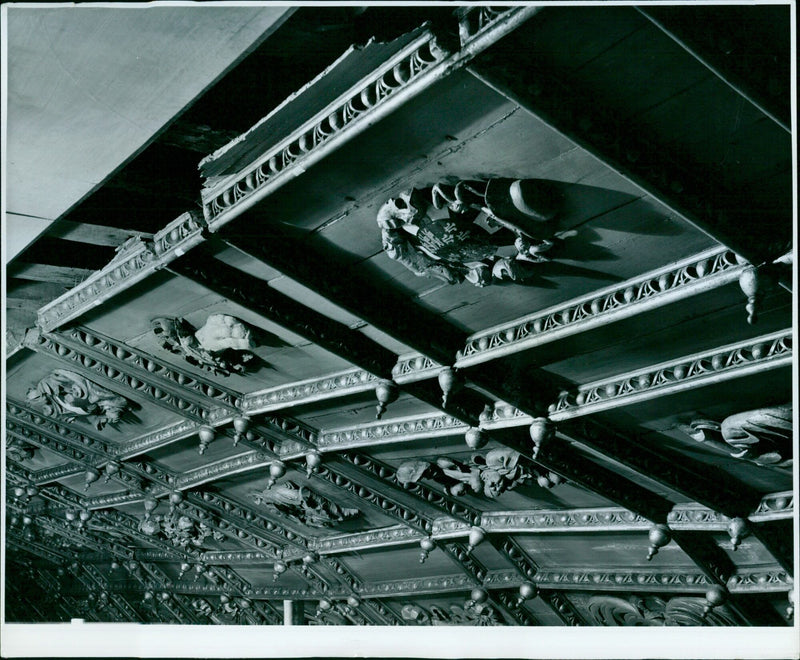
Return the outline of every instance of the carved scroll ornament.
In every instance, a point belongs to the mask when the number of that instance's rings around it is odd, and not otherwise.
[[[182,355],[188,363],[215,374],[227,376],[233,373],[243,373],[255,356],[253,351],[256,347],[250,328],[237,318],[224,314],[211,314],[201,328],[196,329],[183,318],[159,317],[151,321],[152,330],[163,348],[175,354]]]
[[[519,464],[520,452],[505,447],[491,450],[485,454],[473,454],[468,465],[445,457],[438,458],[435,463],[416,460],[404,462],[397,468],[396,480],[403,486],[417,482],[424,476],[428,476],[445,486],[452,495],[461,495],[469,488],[475,493],[483,493],[486,497],[494,498],[530,479],[533,475]]]
[[[673,598],[666,602],[660,598],[631,596],[626,599],[609,596],[594,596],[588,599],[587,608],[591,619],[595,624],[605,626],[730,626],[739,624],[725,610],[718,607],[709,612],[704,612],[706,601],[701,598]]]
[[[791,403],[785,405],[751,410],[732,415],[719,422],[703,419],[695,420],[683,430],[699,442],[709,442],[728,449],[733,458],[752,461],[760,465],[778,467],[790,467],[792,463],[792,442],[793,424]]]
[[[264,489],[251,495],[255,503],[282,514],[304,525],[317,528],[330,527],[360,515],[360,510],[343,507],[303,486],[298,486],[289,480],[268,488]]]
[[[544,254],[553,244],[544,237],[553,233],[547,223],[554,218],[560,201],[550,182],[537,180],[490,179],[486,181],[460,181],[454,185],[439,183],[430,188],[408,190],[386,201],[378,211],[377,221],[382,233],[383,248],[387,255],[419,276],[430,276],[451,284],[467,281],[478,287],[505,280],[523,281],[533,274],[528,265],[548,261]]]
[[[124,398],[71,371],[58,369],[39,381],[35,387],[28,390],[27,399],[32,403],[40,406],[45,414],[69,422],[85,416],[99,431],[107,424],[113,425],[119,421],[122,415],[129,407],[129,402]]]

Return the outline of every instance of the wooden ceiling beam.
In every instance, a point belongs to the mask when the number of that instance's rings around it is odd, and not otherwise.
[[[501,539],[494,537],[488,539],[493,548],[513,566],[524,580],[532,582],[539,571],[539,567],[515,540],[511,535]],[[552,589],[538,590],[538,594],[556,616],[561,620],[564,625],[573,626],[579,626],[586,625],[586,621],[575,607],[560,591]],[[523,610],[523,603],[518,601],[517,608]]]
[[[333,267],[322,273],[310,265],[317,262],[313,249],[287,234],[268,242],[236,234],[237,225],[230,225],[221,232],[229,244],[276,269],[322,295],[331,302],[345,309],[405,344],[446,365],[452,358],[454,346],[464,346],[464,338],[445,321],[411,303],[400,294],[379,289],[358,274],[345,262],[339,263],[335,256],[325,255]],[[665,483],[674,481],[675,489],[704,504],[711,502],[727,511],[738,498],[729,498],[730,493],[715,497],[707,492],[695,498],[695,490],[703,487],[694,472],[663,458],[654,453],[637,454],[631,441],[613,449],[625,452],[627,464],[632,464],[631,456],[635,456],[638,463],[658,472],[656,479]],[[471,370],[470,379],[489,393],[534,416],[541,415],[542,411],[531,407],[532,402],[525,397],[525,392],[509,393],[505,374],[498,373],[487,363],[482,368]],[[697,263],[704,261],[707,265],[703,272],[725,273],[724,279],[736,276],[735,263],[722,251],[702,255],[700,260],[678,264],[677,271],[697,270]],[[637,495],[626,498],[619,488],[614,488],[616,497],[625,497],[623,504],[641,508],[643,501],[651,500],[641,488],[631,483],[631,491]],[[770,354],[763,364],[771,367],[781,361],[791,360],[788,344],[779,341],[774,356]],[[591,462],[582,469],[575,470],[568,459],[559,461],[561,470],[553,470],[570,479],[562,470],[570,469],[575,477],[584,479],[583,485],[592,488],[585,481]],[[726,362],[717,378],[743,374],[754,366],[747,359],[744,368],[735,363],[731,369]],[[347,433],[340,431],[320,434],[320,446],[326,446],[326,438],[347,440]],[[567,400],[563,395],[550,413],[551,418],[566,417],[566,406],[558,404]],[[670,507],[665,500],[649,510],[660,518],[665,516]],[[660,273],[668,283],[682,280],[679,273]],[[706,382],[705,374],[696,376],[687,370],[686,379]],[[618,458],[610,446],[599,451],[613,460]],[[529,380],[539,382],[540,370],[525,374]],[[613,488],[614,479],[592,478]],[[650,383],[647,388],[654,397],[660,385]],[[445,346],[431,346],[430,337],[444,342]],[[379,310],[373,305],[375,299],[387,302]],[[526,443],[521,445],[523,456],[531,451]],[[364,439],[363,433],[374,425],[359,429],[359,438]],[[381,433],[380,442],[387,442],[391,436]],[[651,476],[650,472],[639,470],[640,475]],[[451,426],[458,426],[456,420],[451,419]],[[761,363],[761,358],[755,358],[752,363]],[[606,496],[602,489],[594,491]],[[581,464],[587,460],[575,458]],[[279,250],[269,246],[281,245]],[[570,454],[575,454],[574,450],[565,450]],[[426,432],[423,425],[419,433]],[[643,396],[639,391],[634,397]]]
[[[731,379],[754,375],[778,368],[791,366],[793,357],[792,342],[792,327],[776,332],[697,353],[590,383],[576,385],[562,392],[556,402],[550,406],[548,417],[555,422],[567,421],[582,416],[630,405],[693,388],[716,384]]]
[[[138,236],[144,239],[152,240],[153,234],[151,233],[102,225],[64,220],[59,220],[51,225],[47,231],[47,235],[53,238],[58,238],[62,240],[116,248],[120,246],[132,237]]]
[[[691,224],[736,252],[755,265],[771,262],[783,254],[791,243],[791,223],[786,222],[786,214],[761,209],[757,224],[752,221],[752,203],[747,204],[747,191],[733,191],[712,180],[712,173],[708,171],[690,171],[685,163],[670,158],[669,152],[633,133],[621,118],[603,110],[585,93],[565,81],[563,77],[539,64],[532,66],[513,60],[509,54],[517,50],[507,42],[505,47],[487,51],[471,63],[468,70],[480,80],[533,114],[622,175]],[[658,159],[637,159],[637,154],[658,153]],[[518,38],[530,38],[529,34]]]
[[[785,62],[762,56],[761,61],[733,47],[727,52],[723,49],[724,41],[733,42],[731,36],[715,34],[709,23],[693,15],[690,20],[669,8],[635,7],[635,9],[740,96],[756,107],[772,121],[788,133],[791,133],[790,101],[786,87],[788,80],[788,56]],[[777,95],[770,87],[785,91],[786,95]],[[786,80],[782,79],[776,70],[784,69]],[[737,23],[739,29],[746,19],[742,17]],[[768,44],[774,48],[783,44]],[[787,29],[787,49],[789,35]]]
[[[9,277],[25,280],[61,284],[69,287],[73,287],[81,283],[94,273],[92,269],[23,262],[16,262],[10,269]]]
[[[489,572],[471,553],[467,546],[454,542],[439,545],[441,549],[449,559],[459,567],[465,575],[471,579],[475,587],[482,587]],[[502,597],[498,598],[499,593],[491,593],[485,603],[494,609],[505,619],[511,621],[516,625],[536,625],[535,621],[529,612],[516,607],[516,602]],[[469,604],[465,607],[469,610]]]

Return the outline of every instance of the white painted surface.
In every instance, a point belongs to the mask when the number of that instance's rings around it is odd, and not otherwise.
[[[7,147],[6,156],[7,262],[39,235],[48,224],[66,212],[153,139],[166,124],[241,57],[288,16],[291,8],[270,6],[247,7],[153,6],[100,8],[79,6],[55,7],[7,7],[7,75]]]

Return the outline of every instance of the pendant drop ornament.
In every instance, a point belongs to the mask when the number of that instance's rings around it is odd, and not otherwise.
[[[713,609],[722,605],[728,600],[728,592],[725,587],[718,585],[713,585],[705,594],[705,603],[703,611],[699,617],[704,620]]]
[[[519,590],[519,595],[517,601],[517,607],[521,606],[524,602],[530,600],[534,598],[538,595],[538,589],[533,583],[529,582],[525,582],[520,585]]]
[[[376,419],[380,420],[385,412],[388,405],[396,401],[399,396],[399,388],[392,380],[384,379],[380,379],[375,388],[375,392],[378,403],[376,407]]]
[[[650,543],[648,551],[647,560],[650,561],[658,553],[659,549],[667,545],[671,540],[670,530],[666,525],[658,524],[650,528],[648,536]]]
[[[483,529],[475,526],[471,528],[468,539],[467,554],[471,553],[485,538],[485,533]]]
[[[270,476],[267,483],[267,489],[271,488],[276,482],[280,478],[285,475],[286,471],[286,465],[281,461],[276,461],[271,463],[269,467],[269,474]]]
[[[482,429],[478,427],[472,427],[465,433],[465,441],[468,447],[472,449],[479,449],[485,446],[489,440],[488,434]]]
[[[420,541],[420,546],[421,550],[419,562],[420,564],[424,563],[427,558],[432,550],[436,547],[434,541],[430,538],[425,538]]]
[[[233,420],[234,435],[233,440],[233,446],[236,447],[240,441],[244,438],[246,433],[249,428],[250,422],[249,418],[245,417],[238,417]]]
[[[753,265],[748,265],[742,272],[739,278],[739,284],[742,291],[747,298],[746,310],[747,312],[747,323],[751,325],[755,324],[757,320],[758,307],[760,291],[760,283],[758,271]]]
[[[309,478],[312,473],[316,473],[319,469],[322,462],[322,458],[321,454],[317,451],[312,451],[305,455],[306,469],[306,473]]]
[[[727,529],[729,535],[731,539],[732,549],[736,551],[742,540],[749,535],[750,531],[746,520],[740,517],[732,519]]]
[[[450,397],[461,389],[462,384],[456,370],[452,367],[445,367],[438,373],[438,382],[443,394],[442,399],[442,406],[446,408]]]
[[[198,449],[198,454],[203,455],[211,442],[215,439],[215,432],[213,428],[205,426],[200,428],[198,432],[198,435],[200,442]]]
[[[532,457],[535,459],[541,450],[542,446],[554,437],[555,430],[552,422],[546,417],[538,417],[533,419],[529,429],[530,436],[533,444]]]
[[[94,468],[90,468],[85,472],[84,483],[84,491],[88,491],[90,486],[96,481],[100,478],[100,472]]]

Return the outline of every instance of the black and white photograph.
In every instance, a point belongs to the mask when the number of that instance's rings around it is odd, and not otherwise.
[[[797,200],[795,3],[542,2],[525,4],[391,3],[148,2],[2,5],[3,434],[2,657],[596,657],[788,658],[800,655],[795,568],[798,564],[797,475]]]

